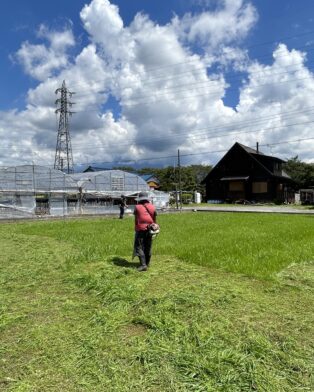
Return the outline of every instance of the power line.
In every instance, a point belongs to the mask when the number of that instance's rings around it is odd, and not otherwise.
[[[222,132],[226,131],[230,128],[234,130],[238,128],[245,128],[253,126],[258,124],[261,122],[268,121],[284,114],[288,114],[280,120],[285,120],[295,116],[295,114],[301,114],[313,111],[314,110],[314,106],[309,109],[303,111],[289,112],[283,112],[275,115],[265,116],[257,120],[253,120],[227,125],[215,127],[204,127],[195,130],[206,130],[206,132],[194,132],[193,134],[191,128],[185,133],[181,133],[177,135],[174,135],[166,137],[159,137],[141,138],[141,142],[150,142],[162,140],[162,141],[167,140],[174,138],[181,138],[187,135],[192,137],[196,136],[207,135],[215,134],[215,131],[221,130]],[[124,139],[125,143],[128,145],[137,140],[135,139]],[[88,147],[90,144],[83,143],[84,147]],[[76,143],[72,145],[76,147],[81,144]],[[118,143],[117,146],[121,146],[121,143]],[[217,137],[221,137],[220,136],[217,132]],[[255,130],[249,132],[256,132]],[[92,148],[95,148],[94,144]]]
[[[177,157],[177,155],[168,155],[166,156],[153,157],[145,158],[133,158],[125,160],[125,159],[118,160],[112,161],[102,161],[94,162],[90,161],[86,162],[78,162],[76,166],[83,166],[88,164],[90,165],[95,164],[99,165],[108,164],[119,164],[132,162],[151,161],[174,158],[175,160]],[[310,137],[308,138],[303,138],[292,140],[288,140],[279,142],[271,143],[260,144],[261,147],[266,147],[284,144],[294,143],[301,142],[305,141],[314,140],[314,137]],[[202,152],[192,153],[180,154],[181,157],[195,156],[199,155],[220,153],[229,151],[229,149],[221,149],[219,150],[210,150]],[[45,167],[52,167],[52,165],[39,165]],[[3,166],[6,167],[12,167],[10,166]]]
[[[221,82],[221,78],[217,78],[215,79],[203,80],[195,82],[176,85],[161,88],[157,93],[159,94],[163,94],[163,92],[168,90],[173,91],[184,91],[192,86],[202,85],[206,86],[216,82]],[[273,73],[271,75],[272,77],[280,75],[288,74],[292,74],[304,70],[298,69]],[[225,81],[229,83],[235,80],[243,79],[243,75],[236,75],[236,74],[232,77],[228,77]],[[80,96],[89,96],[92,94],[105,94],[112,95],[108,90],[108,92],[102,91],[95,91],[97,92],[92,92],[88,94],[80,94]],[[251,77],[260,74],[266,77],[270,75],[264,75],[268,71],[263,70],[258,72],[252,72],[248,75]],[[288,65],[287,67],[281,67],[286,68],[295,67],[304,63],[299,62],[297,63]],[[132,99],[144,98],[148,96],[147,95],[140,95]],[[130,88],[129,84],[128,86],[124,87],[123,86],[123,90]],[[185,88],[181,90],[181,87],[187,87],[185,90]],[[144,91],[147,87],[143,86]],[[79,99],[77,103],[80,103]],[[202,87],[197,88],[203,88]]]
[[[255,130],[235,132],[230,132],[226,134],[217,135],[204,137],[200,137],[194,140],[214,139],[219,138],[234,136],[253,133],[264,132],[276,129],[283,128],[282,124],[281,126],[274,127],[274,126],[260,130]],[[107,146],[96,146],[88,148],[84,147],[84,151],[88,150],[103,149],[110,147],[111,148],[115,146],[119,146],[120,147],[125,146],[122,144],[110,144]],[[287,124],[283,127],[291,127],[295,126],[311,124],[314,123],[314,120],[310,121],[304,122],[301,123]],[[131,143],[124,144],[128,146],[131,145],[129,144]],[[75,149],[73,150],[77,151],[81,150]]]
[[[257,130],[241,131],[236,130],[251,127],[255,125],[261,127],[260,123],[269,121],[278,117],[282,120],[287,120],[293,117],[297,114],[311,113],[314,109],[314,105],[302,111],[297,111],[283,112],[268,116],[264,116],[259,119],[240,122],[214,127],[206,127],[194,129],[194,133],[191,129],[186,129],[186,133],[184,132],[177,135],[173,135],[166,137],[158,137],[142,138],[140,142],[149,143],[174,139],[179,139],[186,136],[192,137],[193,141],[203,139],[208,139],[225,137],[249,133],[263,132],[280,128],[285,127],[304,125],[313,123],[313,120],[277,126],[270,126],[272,127]],[[107,148],[109,147],[107,145],[95,146],[95,144],[90,144],[85,141],[81,143],[73,143],[72,145],[75,151],[80,151],[81,147],[85,150],[91,149],[91,150]],[[125,145],[129,146],[136,142],[136,138],[132,139],[125,139],[123,143],[110,143],[110,148],[115,146],[120,147]],[[15,151],[25,151],[25,148],[17,148],[16,145],[8,145],[4,147],[0,147],[0,149],[6,150],[11,147],[14,147]],[[218,133],[218,131],[227,132],[226,134]],[[205,132],[195,132],[196,130]],[[227,131],[231,129],[231,133]]]
[[[168,155],[170,156],[165,156],[145,158],[123,160],[113,161],[93,162],[89,162],[89,164],[95,163],[96,164],[109,164],[118,163],[118,164],[131,162],[150,161],[158,160],[162,159],[175,158],[178,156],[176,155]],[[222,150],[217,150],[207,151],[196,153],[181,154],[181,157],[189,156],[193,156],[206,154],[210,154],[224,152],[229,151],[229,149],[224,149]],[[284,144],[293,143],[311,140],[314,140],[314,136],[310,138],[299,139],[295,140],[283,141],[277,144]],[[278,143],[269,143],[265,144],[260,144],[260,146],[268,146],[275,145]],[[78,165],[83,165],[87,163],[81,163]]]
[[[313,78],[311,75],[310,77],[300,78],[287,80],[285,81],[273,83],[273,82],[269,83],[261,84],[254,85],[254,87],[274,86],[289,83],[300,81],[308,80]],[[146,106],[152,104],[154,104],[158,102],[162,102],[167,101],[166,98],[162,98],[164,99],[156,99],[149,101],[141,101],[130,103],[123,103],[122,106],[125,107],[134,107],[138,105],[142,105]],[[176,100],[184,101],[193,99],[197,97],[204,96],[214,96],[218,93],[222,91],[217,89],[215,92],[209,92],[201,94],[191,95],[187,97],[180,97],[176,96]],[[77,113],[79,112],[92,111],[99,111],[99,109],[95,110],[90,109],[88,110],[78,110]],[[143,99],[151,97],[151,95],[147,95],[146,96],[142,96],[138,99],[144,100]],[[229,87],[228,92],[233,91],[238,91],[238,88],[230,88]]]

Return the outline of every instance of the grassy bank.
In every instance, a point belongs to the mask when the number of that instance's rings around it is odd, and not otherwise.
[[[1,304],[0,313],[0,390],[15,391],[252,391],[313,391],[313,332],[314,246],[313,218],[304,216],[287,216],[215,214],[161,215],[162,232],[154,245],[155,256],[149,273],[138,273],[131,258],[133,220],[108,219],[4,225],[0,227],[1,240],[0,287]]]

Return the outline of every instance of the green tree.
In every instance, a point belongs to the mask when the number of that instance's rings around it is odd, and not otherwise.
[[[211,169],[211,166],[205,165],[191,165],[187,166],[181,166],[181,189],[184,191],[197,191],[203,194],[205,189],[201,182],[204,179]],[[160,183],[160,189],[164,191],[174,191],[179,185],[179,172],[177,167],[168,166],[164,168],[144,168],[139,170],[138,172],[140,175],[147,174],[153,174],[159,179]]]
[[[310,186],[314,186],[314,165],[303,162],[296,156],[287,161],[283,166],[283,168],[287,173],[295,182],[299,188],[307,188]]]
[[[111,168],[114,170],[121,170],[126,172],[130,172],[133,173],[137,171],[132,167],[130,166],[118,166]]]

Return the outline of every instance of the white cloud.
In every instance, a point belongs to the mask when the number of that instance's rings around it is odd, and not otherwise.
[[[75,113],[70,120],[74,163],[125,160],[174,155],[179,147],[183,155],[209,151],[228,150],[236,140],[253,147],[258,140],[263,145],[290,139],[310,137],[312,113],[304,110],[310,105],[314,87],[314,80],[306,65],[306,55],[296,50],[290,50],[282,43],[274,52],[273,63],[266,65],[249,59],[245,50],[239,47],[239,40],[247,35],[257,21],[257,11],[250,2],[225,0],[219,10],[173,18],[168,24],[160,25],[154,22],[146,15],[139,13],[128,26],[124,25],[118,7],[106,0],[94,0],[83,8],[80,15],[84,27],[90,38],[90,43],[74,58],[70,59],[67,51],[75,43],[71,30],[53,31],[42,25],[39,30],[39,37],[46,40],[48,44],[34,45],[24,42],[17,54],[27,73],[41,81],[36,88],[28,90],[26,110],[5,112],[0,121],[0,137],[6,139],[7,151],[1,150],[2,163],[15,163],[26,159],[53,164],[57,127],[53,104],[57,97],[54,93],[64,79],[71,91],[77,92],[71,99],[76,103],[72,108]],[[233,88],[232,82],[227,83],[224,74],[225,69],[240,71],[247,74],[247,80],[241,87],[237,109],[226,106],[224,100],[228,87]],[[264,147],[266,153],[273,152],[284,158],[295,155],[295,145],[288,144],[275,146],[270,150]],[[183,163],[215,162],[223,153],[213,153],[208,155],[194,155],[184,159]],[[313,144],[298,144],[299,157],[306,160],[312,159]],[[110,106],[112,100],[117,102],[115,109]],[[293,123],[303,123],[303,125],[289,126]]]
[[[242,0],[224,0],[221,8],[213,12],[202,12],[201,14],[195,15],[188,14],[180,21],[176,23],[178,30],[184,38],[191,42],[200,41],[203,46],[207,48],[213,49],[219,46],[233,42],[245,37],[257,21],[257,13],[255,8],[249,3],[245,2]]]
[[[37,80],[42,81],[51,76],[54,72],[59,70],[68,66],[68,62],[67,49],[74,45],[74,38],[71,30],[65,30],[60,32],[54,31],[50,31],[46,26],[41,25],[38,32],[38,37],[45,39],[50,43],[48,48],[43,44],[39,44],[35,45],[31,44],[27,41],[23,43],[21,47],[16,53],[15,58],[23,65],[25,72]]]
[[[119,14],[119,10],[117,6],[111,3],[107,0],[93,0],[89,5],[85,5],[80,14],[82,20],[85,28],[95,42],[102,42],[110,37],[114,38],[120,34],[123,28],[123,22]]]

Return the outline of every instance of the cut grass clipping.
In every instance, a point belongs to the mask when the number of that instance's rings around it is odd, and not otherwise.
[[[0,298],[0,391],[200,391],[314,391],[313,362],[314,220],[309,216],[208,213],[166,215],[158,217],[163,230],[154,244],[152,266],[147,273],[138,273],[131,256],[133,241],[133,219],[100,219],[10,224],[1,226]]]

